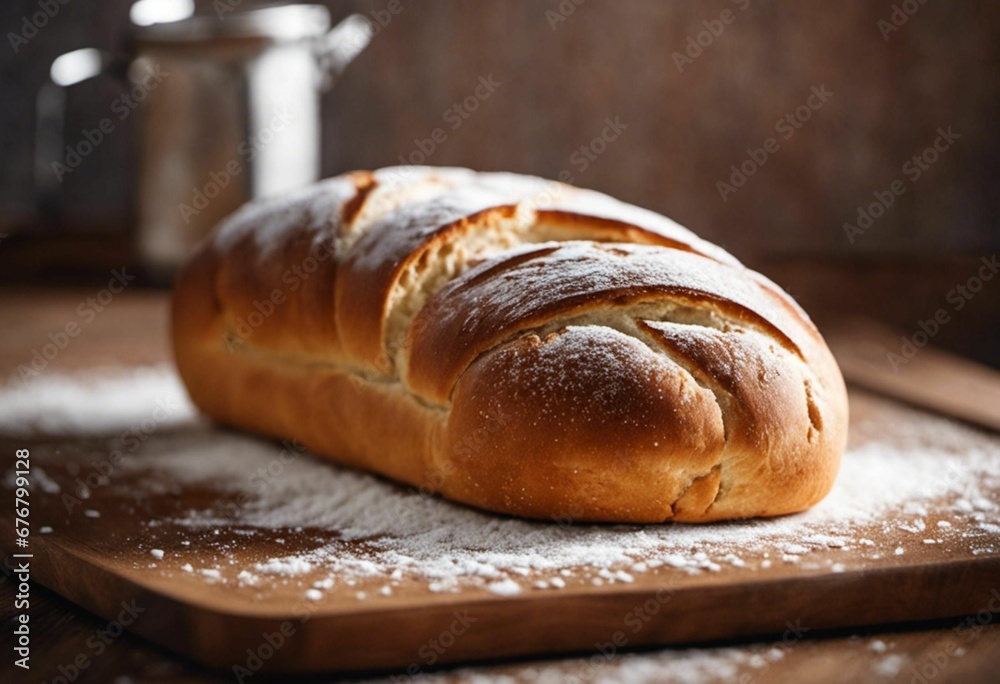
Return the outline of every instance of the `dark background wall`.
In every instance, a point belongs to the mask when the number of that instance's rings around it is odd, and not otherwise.
[[[762,0],[670,2],[586,0],[558,23],[549,14],[575,5],[554,0],[401,0],[403,9],[375,38],[325,101],[324,174],[395,163],[441,123],[445,110],[472,93],[480,76],[490,75],[502,85],[427,161],[553,176],[568,168],[577,182],[668,214],[747,259],[779,253],[897,253],[955,251],[984,253],[1000,243],[1000,5],[991,1],[927,2],[885,39],[877,22],[890,19],[894,3],[887,0],[772,2]],[[34,190],[31,172],[34,95],[55,55],[80,46],[118,47],[127,29],[128,0],[70,0],[38,35],[15,55],[7,38],[0,47],[0,232],[33,220]],[[128,121],[63,186],[69,218],[118,230],[126,226],[134,122]],[[67,136],[95,124],[122,87],[109,78],[71,89]],[[898,177],[908,184],[908,192],[852,246],[841,225]],[[777,137],[781,148],[725,202],[716,185],[769,137]],[[902,164],[932,143],[939,127],[950,127],[961,136],[915,183],[901,173]],[[814,85],[834,93],[788,141],[774,134],[776,121],[806,101]],[[586,171],[572,161],[574,152],[600,133],[608,116],[629,126]],[[735,19],[680,72],[672,56],[727,8]],[[16,31],[23,17],[37,10],[37,0],[7,0],[2,29]],[[385,8],[389,0],[348,3],[328,1],[338,16],[353,7],[367,13]]]

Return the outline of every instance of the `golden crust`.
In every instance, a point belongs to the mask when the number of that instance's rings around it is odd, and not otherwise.
[[[792,513],[816,504],[832,487],[846,438],[847,404],[842,378],[825,344],[801,309],[777,287],[724,252],[664,218],[595,193],[537,179],[456,169],[398,168],[340,176],[277,202],[249,205],[230,218],[204,243],[177,278],[173,305],[174,345],[178,368],[196,405],[220,422],[300,443],[323,456],[493,511],[545,519],[628,522],[701,521]]]

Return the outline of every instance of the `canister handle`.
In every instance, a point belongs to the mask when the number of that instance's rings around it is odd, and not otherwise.
[[[315,51],[320,77],[319,87],[325,91],[329,90],[351,61],[367,47],[372,37],[372,31],[368,21],[360,14],[351,14],[317,40]]]

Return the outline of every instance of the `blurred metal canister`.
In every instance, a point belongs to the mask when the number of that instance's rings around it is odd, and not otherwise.
[[[353,14],[331,30],[329,10],[319,5],[281,5],[209,15],[190,15],[171,21],[156,21],[156,6],[165,6],[161,0],[141,0],[133,6],[131,35],[123,57],[82,48],[54,60],[51,81],[39,95],[39,138],[37,155],[42,158],[61,148],[64,96],[62,89],[103,72],[119,72],[127,78],[139,115],[138,173],[135,199],[136,243],[140,263],[154,279],[167,280],[193,247],[218,221],[249,200],[308,185],[319,178],[321,141],[320,95],[367,44],[371,36],[366,20]],[[155,11],[135,13],[144,4]]]

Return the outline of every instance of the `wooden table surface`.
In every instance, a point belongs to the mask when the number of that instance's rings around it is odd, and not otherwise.
[[[789,682],[816,681],[995,682],[1000,661],[1000,616],[984,609],[978,615],[967,618],[830,633],[808,632],[801,638],[778,635],[749,642],[690,645],[607,657],[590,653],[571,658],[486,664],[439,671],[431,676],[446,681],[478,681],[498,677],[537,681],[598,681],[603,680]],[[0,377],[16,376],[19,367],[31,363],[33,351],[48,343],[50,334],[64,329],[68,321],[79,321],[81,331],[45,365],[44,373],[102,365],[156,363],[170,358],[166,342],[166,301],[161,293],[129,291],[117,296],[91,320],[78,316],[78,309],[91,294],[83,291],[0,292]],[[232,672],[211,672],[126,633],[111,639],[102,634],[109,624],[39,586],[32,588],[32,671],[28,674],[10,665],[16,584],[7,576],[0,578],[0,616],[4,625],[1,641],[5,655],[0,672],[12,674],[3,681],[198,682],[233,681]],[[74,662],[83,654],[87,665],[74,677]]]

